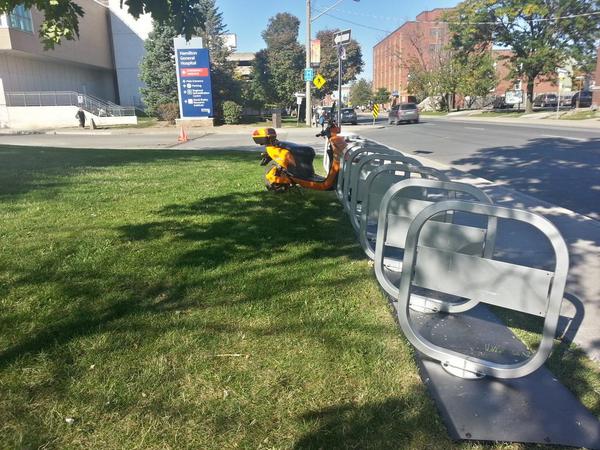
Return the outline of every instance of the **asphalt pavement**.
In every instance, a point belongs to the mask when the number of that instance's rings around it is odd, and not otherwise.
[[[476,176],[500,183],[510,188],[548,202],[574,211],[600,221],[600,130],[557,127],[550,125],[522,125],[440,119],[423,117],[420,124],[392,125],[382,129],[364,130],[361,134],[407,153],[423,156]]]

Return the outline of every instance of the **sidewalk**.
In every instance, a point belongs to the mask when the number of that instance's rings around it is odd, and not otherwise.
[[[475,115],[461,114],[452,114],[445,116],[429,116],[425,115],[422,117],[430,120],[470,122],[479,122],[518,125],[531,125],[551,128],[556,127],[573,128],[600,131],[600,119],[566,120],[545,118],[549,113],[540,114],[535,112],[531,117],[526,116],[509,118],[495,117],[487,117],[476,114]]]

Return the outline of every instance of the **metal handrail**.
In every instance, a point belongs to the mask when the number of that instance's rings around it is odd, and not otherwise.
[[[31,92],[5,92],[6,106],[10,107],[49,106],[77,106],[92,114],[99,116],[135,116],[135,108],[131,107],[123,107],[88,94],[83,94],[73,91],[33,91]]]

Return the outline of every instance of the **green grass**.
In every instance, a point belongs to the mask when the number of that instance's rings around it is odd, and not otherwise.
[[[278,195],[264,191],[257,153],[225,152],[71,150],[0,147],[0,387],[0,448],[102,448],[218,449],[227,448],[372,448],[377,449],[526,448],[520,445],[452,443],[417,372],[411,348],[402,337],[347,219],[334,194],[305,191]],[[560,375],[565,383],[597,382],[598,376],[591,367],[582,368],[583,355],[574,353]],[[580,386],[573,388],[598,415],[598,395]]]
[[[516,118],[521,117],[525,115],[525,113],[523,112],[518,112],[507,110],[509,111],[503,112],[505,111],[485,111],[475,116],[484,117],[495,117]]]
[[[277,195],[264,191],[257,153],[224,152],[55,150],[0,147],[0,324],[0,448],[174,448],[214,449],[229,448],[342,448],[428,448],[453,447],[418,376],[409,346],[403,341],[340,206],[332,193],[305,192]]]
[[[593,119],[598,117],[596,111],[588,110],[581,110],[583,111],[570,112],[561,115],[560,118],[562,120],[580,120]]]
[[[420,114],[424,116],[444,116],[448,115],[448,112],[444,111],[421,111]]]

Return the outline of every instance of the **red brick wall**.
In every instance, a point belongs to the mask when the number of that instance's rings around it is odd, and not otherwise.
[[[416,21],[408,21],[376,45],[373,50],[373,85],[375,90],[381,87],[387,88],[390,92],[398,91],[403,101],[407,101],[408,93],[407,88],[409,71],[409,67],[414,59],[426,66],[430,66],[436,51],[448,43],[448,33],[446,24],[435,23],[447,10],[442,8],[423,12],[416,17]]]

